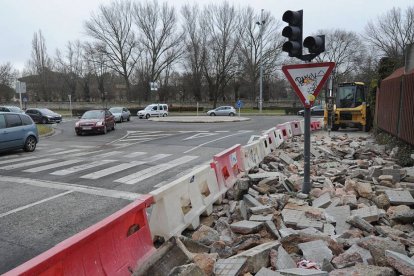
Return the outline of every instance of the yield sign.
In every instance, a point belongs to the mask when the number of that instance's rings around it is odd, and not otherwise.
[[[321,89],[335,66],[335,62],[326,62],[322,63],[301,64],[291,65],[282,66],[282,70],[286,76],[305,107],[311,107],[315,99],[318,95]]]

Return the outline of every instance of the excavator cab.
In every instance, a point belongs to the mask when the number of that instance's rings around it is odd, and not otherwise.
[[[367,96],[364,83],[360,82],[348,82],[339,84],[333,100],[334,105],[326,106],[324,112],[324,117],[325,125],[328,125],[328,121],[332,123],[331,129],[335,131],[339,129],[339,127],[344,128],[349,127],[357,127],[368,132],[370,128],[370,114],[369,107],[367,104]],[[331,115],[331,120],[327,120],[329,115]]]

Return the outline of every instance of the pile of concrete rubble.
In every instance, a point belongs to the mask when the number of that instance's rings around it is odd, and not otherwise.
[[[168,253],[150,269],[145,271],[151,275],[257,275],[261,276],[280,275],[414,275],[414,214],[413,204],[414,180],[413,168],[402,168],[396,165],[395,150],[387,151],[384,146],[376,145],[370,137],[347,136],[346,134],[328,135],[322,133],[312,134],[311,159],[311,170],[312,188],[309,195],[301,193],[303,178],[303,137],[294,137],[265,158],[261,164],[236,183],[219,205],[215,205],[213,213],[201,219],[201,226],[193,231],[187,231],[181,236],[166,242],[161,249]]]

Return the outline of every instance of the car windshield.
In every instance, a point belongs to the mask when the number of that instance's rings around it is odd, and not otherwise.
[[[154,107],[152,106],[148,106],[144,109],[146,110],[150,110]]]
[[[21,109],[17,107],[9,107],[9,110],[12,112],[21,112]]]
[[[46,115],[53,115],[56,114],[52,111],[48,109],[44,108],[39,110],[41,111],[41,112]]]
[[[122,112],[122,108],[114,107],[115,108],[110,108],[109,111],[113,113],[121,113]]]
[[[84,119],[102,119],[104,116],[104,112],[99,110],[91,110],[93,111],[89,111],[85,112],[81,118]]]
[[[346,108],[352,107],[352,106],[354,102],[354,96],[356,91],[356,87],[354,86],[344,86],[338,88],[337,97],[336,95],[337,104],[339,107]]]

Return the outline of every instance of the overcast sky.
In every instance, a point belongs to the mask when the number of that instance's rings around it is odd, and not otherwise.
[[[91,12],[97,11],[100,4],[107,4],[112,0],[0,0],[0,24],[1,28],[0,63],[11,62],[15,68],[22,69],[31,56],[31,42],[34,32],[41,30],[45,38],[49,56],[54,57],[57,48],[63,49],[68,41],[72,41],[78,39],[83,40],[85,37],[83,24],[90,16]],[[369,20],[374,20],[378,17],[394,7],[400,7],[403,11],[409,6],[414,4],[414,0],[312,0],[245,0],[241,1],[227,1],[241,7],[249,5],[258,11],[262,9],[269,11],[280,21],[284,11],[304,9],[304,37],[321,29],[333,29],[338,28],[359,33],[363,33],[365,26]],[[201,6],[205,4],[223,2],[216,0],[173,0],[167,2],[174,5],[179,9],[184,3],[197,3]]]

